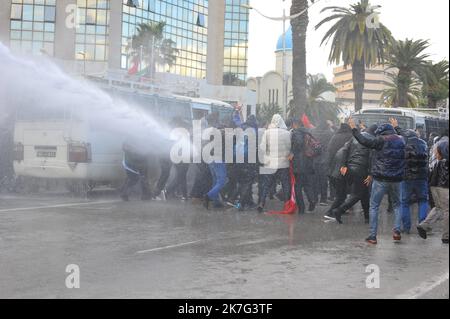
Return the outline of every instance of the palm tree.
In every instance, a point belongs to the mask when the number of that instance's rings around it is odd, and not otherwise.
[[[429,47],[429,42],[426,40],[413,40],[407,39],[404,41],[395,41],[387,52],[387,66],[398,71],[397,85],[398,87],[398,98],[393,106],[400,107],[408,106],[408,90],[413,84],[415,76],[426,76],[428,61],[429,55],[423,52]]]
[[[140,60],[141,64],[143,61],[148,66],[146,73],[153,78],[156,70],[156,65],[167,65],[172,66],[176,61],[179,50],[175,48],[175,42],[169,39],[164,39],[164,29],[167,23],[163,22],[159,22],[155,23],[147,23],[149,24],[142,23],[137,26],[137,33],[133,35],[127,49],[132,57]]]
[[[308,8],[308,0],[292,0],[291,15],[294,15],[304,11],[306,12],[296,18],[291,20],[293,43],[293,74],[292,79],[294,103],[298,109],[295,113],[304,114],[307,106],[307,94],[306,89],[307,83],[306,52],[306,36],[309,20],[307,8]]]
[[[332,83],[328,82],[324,75],[320,74],[313,75],[311,74],[307,74],[307,103],[304,112],[309,116],[312,121],[317,123],[319,120],[324,119],[336,120],[338,114],[341,110],[335,102],[329,102],[324,99],[323,94],[327,92],[335,92],[336,89]],[[289,104],[288,113],[289,117],[294,118],[299,117],[304,113],[299,113],[299,109],[295,105],[294,101],[292,99]]]
[[[270,123],[270,122],[275,114],[281,114],[282,111],[280,106],[276,104],[263,104],[258,108],[258,112],[257,116],[260,123]]]
[[[329,61],[331,63],[339,64],[343,62],[345,67],[352,65],[353,81],[355,96],[355,111],[362,109],[363,103],[363,96],[365,81],[365,69],[384,62],[385,50],[393,40],[391,33],[383,24],[373,26],[368,24],[372,16],[377,13],[368,0],[360,0],[359,2],[350,6],[350,8],[338,7],[326,7],[321,12],[327,12],[331,10],[332,14],[324,19],[316,26],[316,30],[326,23],[336,20],[337,21],[327,32],[323,38],[322,45],[332,40]]]
[[[331,83],[327,81],[327,80],[323,74],[315,74],[317,75],[307,74],[307,87],[308,105],[312,104],[318,100],[324,100],[323,94],[329,92],[335,92],[336,90],[335,86]]]
[[[337,103],[328,101],[326,101],[322,94],[329,92],[335,92],[336,89],[332,83],[328,82],[324,75],[320,74],[315,75],[307,74],[307,87],[308,105],[306,111],[306,113],[310,118],[313,122],[317,123],[319,121],[324,119],[333,121],[337,120],[337,116],[341,110],[340,109]]]
[[[402,81],[399,74],[390,74],[391,83],[388,84],[388,88],[383,91],[382,96],[382,105],[389,107],[395,107],[399,105],[400,94],[403,94],[402,90],[405,84]],[[419,102],[422,97],[421,87],[421,83],[418,78],[414,77],[408,81],[408,85],[406,89],[407,98],[406,103],[401,105],[405,107],[414,108],[419,106]]]
[[[428,69],[423,78],[422,76],[423,86],[423,91],[428,103],[427,102],[428,107],[437,108],[439,102],[448,98],[449,96],[449,63],[446,59],[436,63],[429,62],[427,69]]]

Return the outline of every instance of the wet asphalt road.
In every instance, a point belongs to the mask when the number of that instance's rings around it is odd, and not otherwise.
[[[392,217],[384,212],[381,217],[381,232],[378,246],[368,246],[364,241],[369,228],[362,223],[362,215],[356,211],[344,219],[345,224],[323,223],[324,208],[318,208],[315,213],[302,216],[276,216],[260,215],[255,212],[240,213],[233,209],[222,211],[207,211],[200,206],[181,202],[120,202],[110,195],[88,200],[53,195],[27,197],[0,195],[0,298],[334,298],[449,298],[449,249],[441,243],[439,230],[425,242],[414,232],[397,245],[391,238]],[[80,289],[69,289],[65,287],[66,267],[71,263],[80,267]],[[366,266],[376,264],[380,270],[380,289],[366,289]]]

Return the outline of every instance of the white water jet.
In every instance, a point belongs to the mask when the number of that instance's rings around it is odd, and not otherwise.
[[[13,55],[7,47],[0,43],[0,123],[10,113],[20,109],[31,112],[44,112],[41,118],[45,118],[46,112],[50,113],[66,108],[70,110],[74,110],[89,120],[90,124],[98,129],[121,136],[139,141],[144,151],[153,153],[166,152],[170,133],[168,126],[159,122],[138,106],[112,98],[102,90],[87,82],[70,77],[49,60],[45,58],[26,58]]]

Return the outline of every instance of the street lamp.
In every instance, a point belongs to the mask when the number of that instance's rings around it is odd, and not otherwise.
[[[86,53],[82,51],[80,51],[76,53],[83,56],[83,75],[85,78],[86,74]]]
[[[289,16],[286,15],[286,10],[283,6],[283,15],[280,17],[271,17],[264,14],[257,9],[247,4],[243,4],[240,6],[249,10],[253,10],[263,17],[270,20],[275,21],[283,21],[283,32],[282,37],[283,41],[282,65],[283,73],[282,77],[283,85],[283,104],[284,102],[283,111],[285,119],[287,115],[288,95],[287,67],[286,54],[286,22],[297,18],[306,13],[311,6],[319,2],[320,0],[314,2],[304,10],[296,14]],[[282,0],[284,4],[285,1],[286,0]]]

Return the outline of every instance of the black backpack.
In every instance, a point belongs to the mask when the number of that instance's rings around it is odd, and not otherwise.
[[[306,135],[305,133],[304,141],[305,149],[304,153],[306,157],[313,158],[317,157],[321,155],[323,151],[323,147],[321,143],[310,134],[308,132]]]

